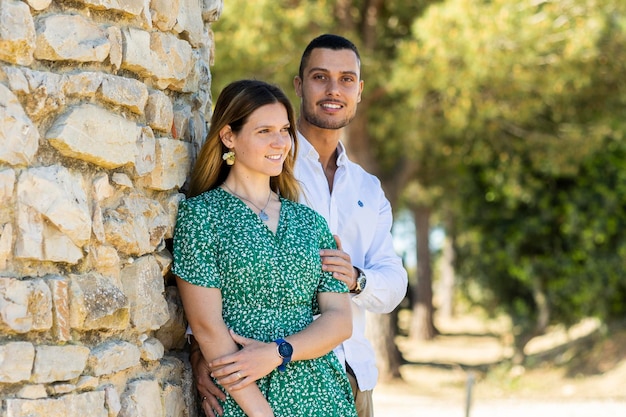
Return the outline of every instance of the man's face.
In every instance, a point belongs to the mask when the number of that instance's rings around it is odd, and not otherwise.
[[[301,117],[303,121],[322,129],[339,129],[349,124],[355,115],[357,106],[361,99],[361,94],[363,87],[363,82],[360,78],[359,62],[354,52],[348,49],[340,50],[322,49],[318,48],[312,51],[306,66],[303,71],[303,78],[295,77],[294,84],[297,94],[301,99]]]

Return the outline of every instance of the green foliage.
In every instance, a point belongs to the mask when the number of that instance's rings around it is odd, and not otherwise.
[[[278,84],[289,95],[295,106],[295,94],[292,87],[292,81],[297,72],[302,50],[313,37],[325,32],[332,26],[333,16],[328,12],[331,2],[325,1],[313,2],[309,1],[239,0],[226,0],[221,18],[215,23],[213,28],[216,47],[216,58],[212,71],[213,75],[212,90],[215,96],[225,85],[235,80],[243,78],[255,78]]]
[[[465,280],[481,284],[480,303],[493,310],[510,314],[522,333],[531,333],[549,322],[572,323],[589,314],[607,319],[623,315],[626,292],[622,269],[626,242],[619,234],[625,225],[623,181],[626,160],[623,115],[626,86],[624,80],[626,54],[625,6],[618,0],[488,1],[451,0],[431,8],[413,25],[413,37],[401,42],[398,64],[391,79],[396,92],[403,93],[414,113],[410,127],[415,144],[405,146],[432,160],[430,175],[419,174],[422,185],[444,187],[447,207],[456,217],[459,271]]]
[[[302,50],[313,37],[327,32],[340,34],[352,40],[360,49],[362,61],[362,77],[365,81],[364,97],[359,112],[367,116],[354,123],[367,123],[367,136],[363,145],[371,156],[370,160],[381,166],[366,166],[369,171],[377,172],[384,180],[395,181],[398,170],[406,165],[397,161],[404,153],[405,120],[411,117],[402,94],[391,94],[388,87],[389,75],[398,57],[397,48],[401,40],[409,36],[413,22],[433,0],[406,0],[390,2],[355,1],[259,0],[253,2],[244,0],[227,0],[222,16],[213,26],[216,49],[216,57],[213,69],[212,93],[216,96],[227,83],[240,78],[256,78],[279,84],[289,96],[297,108],[299,101],[293,92],[292,81],[297,72]]]
[[[358,145],[369,153],[371,166],[365,167],[380,176],[384,184],[397,188],[402,200],[391,202],[397,210],[402,204],[431,206],[452,217],[445,222],[453,225],[457,241],[459,274],[466,288],[482,288],[471,296],[490,310],[509,313],[521,333],[531,333],[546,314],[548,322],[571,323],[592,314],[607,319],[625,314],[626,286],[622,271],[626,242],[619,234],[626,227],[626,123],[622,120],[626,103],[626,3],[621,0],[472,0],[371,2],[367,1],[227,0],[222,18],[214,25],[216,53],[212,87],[214,94],[234,78],[253,77],[277,83],[297,102],[291,86],[303,48],[311,38],[325,32],[339,33],[353,40],[361,50],[365,91],[359,112],[366,136]]]

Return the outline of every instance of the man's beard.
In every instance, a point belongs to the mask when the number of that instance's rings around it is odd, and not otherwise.
[[[307,122],[316,127],[324,129],[335,130],[340,129],[346,126],[354,119],[355,113],[346,118],[338,120],[331,120],[330,118],[320,117],[316,116],[314,112],[309,110],[306,106],[302,106],[302,116]]]

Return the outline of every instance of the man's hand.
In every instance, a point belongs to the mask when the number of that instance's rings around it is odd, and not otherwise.
[[[207,417],[223,416],[223,410],[217,399],[225,400],[226,396],[222,390],[214,383],[210,376],[210,368],[204,358],[197,342],[192,336],[190,361],[195,382],[196,388],[202,400],[202,407]]]
[[[350,255],[343,251],[340,239],[337,235],[333,235],[337,244],[337,249],[324,249],[319,252],[322,260],[322,269],[332,273],[334,278],[345,283],[352,292],[356,287],[356,281],[358,277],[358,272],[352,264]]]

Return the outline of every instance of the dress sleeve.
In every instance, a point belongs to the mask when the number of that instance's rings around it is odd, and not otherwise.
[[[336,243],[325,219],[320,215],[316,213],[316,223],[320,246],[318,247],[321,249],[337,249]],[[348,292],[347,285],[341,281],[334,278],[331,273],[320,270],[320,279],[317,291],[318,293],[323,292]]]
[[[182,279],[196,285],[214,288],[221,288],[220,276],[217,264],[215,237],[210,224],[210,217],[205,205],[198,201],[183,200],[179,205],[173,240],[173,273]]]

